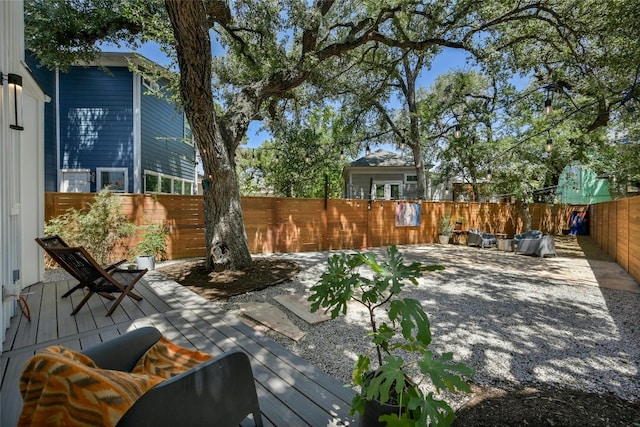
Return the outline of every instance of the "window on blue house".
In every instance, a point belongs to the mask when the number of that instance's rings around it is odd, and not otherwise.
[[[147,193],[154,193],[159,192],[159,176],[157,175],[149,174],[145,174],[145,185],[144,192]]]
[[[164,193],[171,193],[172,187],[172,180],[170,177],[166,177],[162,176],[160,180],[161,184],[161,192]]]
[[[158,193],[191,195],[192,193],[193,185],[191,181],[180,178],[174,177],[151,171],[145,171],[144,178],[145,187],[144,190],[145,193]]]
[[[183,194],[183,188],[182,190],[183,183],[181,180],[177,180],[177,179],[173,181],[173,193],[176,194]]]
[[[127,192],[128,172],[126,168],[96,168],[96,186],[98,191],[108,187],[111,192]]]
[[[157,81],[153,81],[149,78],[143,77],[142,80],[143,86],[152,92],[157,92],[160,90],[160,86]]]
[[[186,143],[190,145],[194,145],[193,137],[192,134],[191,129],[185,114],[183,112],[183,124],[184,122],[183,131],[183,139]]]

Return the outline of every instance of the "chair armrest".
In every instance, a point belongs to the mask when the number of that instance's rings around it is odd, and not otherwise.
[[[195,426],[236,426],[252,413],[257,427],[262,427],[262,420],[253,376],[248,356],[239,350],[222,354],[199,365],[148,390],[127,412],[118,422],[117,426],[179,426],[184,427]]]
[[[104,267],[105,271],[110,271],[110,270],[118,267],[127,261],[128,260],[124,259],[117,262]]]
[[[163,335],[156,328],[150,327],[145,327],[128,332],[123,335],[95,346],[81,352],[91,358],[99,368],[130,372],[137,362],[149,348],[153,346]]]

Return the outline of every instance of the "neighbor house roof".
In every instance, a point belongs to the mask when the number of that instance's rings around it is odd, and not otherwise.
[[[366,156],[360,158],[350,163],[347,167],[415,167],[413,156],[394,153],[379,148],[378,150]]]

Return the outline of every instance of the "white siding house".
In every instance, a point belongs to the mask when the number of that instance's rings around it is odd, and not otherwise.
[[[3,75],[0,90],[0,285],[2,289],[2,303],[0,307],[0,333],[4,342],[6,329],[16,309],[15,296],[23,288],[42,279],[44,269],[42,255],[34,240],[43,230],[44,215],[43,164],[44,130],[44,104],[49,99],[36,82],[24,61],[24,14],[22,1],[0,1],[0,71]],[[9,83],[9,75],[22,77],[22,105],[14,102]],[[18,122],[24,129],[16,129],[15,111],[21,112],[23,119]]]

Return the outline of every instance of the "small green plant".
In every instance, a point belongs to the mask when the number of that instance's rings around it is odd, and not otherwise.
[[[147,256],[152,255],[158,260],[163,260],[166,256],[167,243],[166,241],[169,231],[167,227],[161,224],[151,224],[140,228],[145,230],[140,241],[136,244],[133,256]]]
[[[439,224],[439,231],[440,235],[446,236],[450,236],[453,234],[454,226],[451,221],[451,218],[449,214],[446,214],[440,219]]]
[[[354,301],[364,306],[369,314],[370,337],[377,357],[377,367],[372,368],[370,356],[359,354],[353,373],[353,384],[361,387],[361,392],[352,400],[352,413],[364,413],[366,401],[376,400],[382,403],[394,403],[400,405],[399,413],[381,416],[378,420],[396,426],[450,425],[456,415],[445,401],[435,399],[432,392],[425,393],[419,383],[428,377],[438,391],[443,389],[470,392],[470,388],[461,376],[474,374],[472,370],[462,363],[452,363],[453,353],[446,353],[438,356],[427,349],[431,341],[430,321],[418,300],[399,297],[405,284],[418,284],[417,280],[426,271],[443,270],[442,265],[426,266],[416,261],[407,265],[394,245],[386,250],[386,259],[379,262],[373,253],[362,253],[335,255],[328,259],[328,269],[311,289],[312,293],[309,298],[312,313],[321,308],[330,311],[332,319],[347,313],[349,301]],[[360,273],[361,267],[366,269],[365,275]]]
[[[52,219],[45,224],[45,234],[50,235],[58,234],[69,244],[75,246],[83,246],[100,263],[105,264],[113,260],[115,248],[126,244],[129,238],[135,231],[135,225],[128,221],[122,209],[121,203],[117,195],[106,189],[96,194],[94,202],[89,204],[89,210],[82,210],[70,209],[64,214]]]

